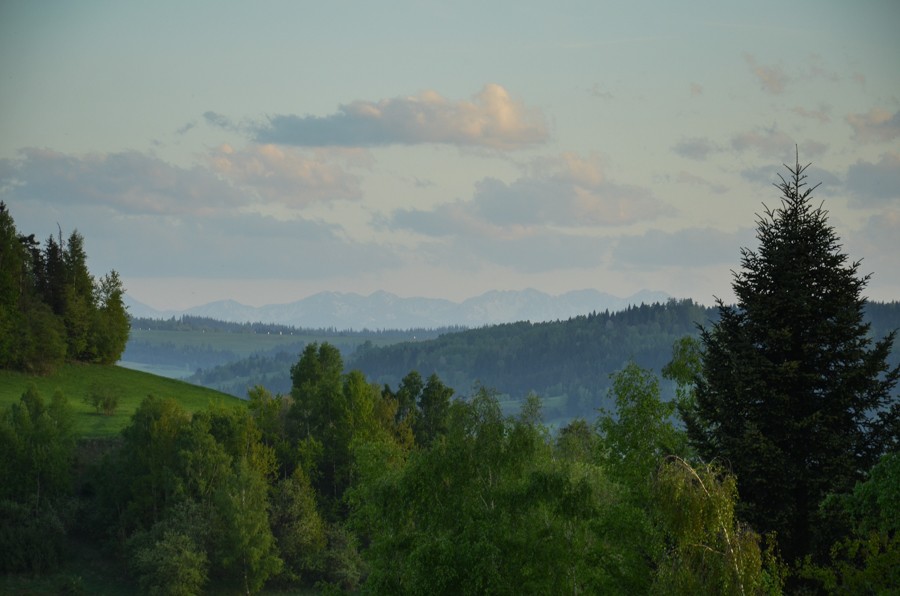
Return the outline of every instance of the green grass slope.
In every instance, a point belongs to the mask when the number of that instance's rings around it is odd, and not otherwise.
[[[177,380],[117,366],[109,366],[78,364],[68,364],[59,368],[53,375],[37,376],[6,370],[0,370],[0,405],[4,410],[10,404],[18,401],[30,382],[34,384],[47,402],[57,389],[61,390],[68,400],[75,413],[75,430],[78,437],[85,438],[109,437],[118,434],[128,423],[143,399],[148,395],[174,398],[186,409],[191,412],[207,408],[211,404],[220,404],[226,406],[242,407],[246,402],[229,395],[210,389],[193,385]],[[120,396],[118,407],[113,415],[108,416],[98,412],[84,400],[94,383],[115,388]]]

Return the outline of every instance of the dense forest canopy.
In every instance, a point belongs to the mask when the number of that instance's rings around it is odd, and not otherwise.
[[[124,289],[116,270],[96,280],[88,270],[84,239],[76,230],[64,241],[61,229],[57,238],[49,236],[43,246],[31,235],[20,234],[5,204],[0,201],[0,367],[39,372],[50,370],[63,361],[113,363],[119,360],[129,336],[129,318],[123,301]]]

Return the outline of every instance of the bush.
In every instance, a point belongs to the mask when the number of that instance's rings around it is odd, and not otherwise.
[[[94,383],[83,401],[95,408],[97,412],[110,416],[114,414],[118,406],[121,392],[119,388],[104,384]]]

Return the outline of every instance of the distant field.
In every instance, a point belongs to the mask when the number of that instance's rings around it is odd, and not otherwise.
[[[143,399],[151,394],[161,397],[172,397],[188,410],[193,411],[204,409],[213,403],[228,406],[242,406],[245,402],[232,396],[210,389],[193,385],[176,380],[122,367],[78,364],[69,364],[61,367],[56,373],[46,376],[34,376],[12,371],[0,370],[0,407],[5,408],[11,403],[17,402],[30,382],[34,384],[48,403],[55,390],[60,389],[67,398],[75,413],[75,428],[78,435],[85,438],[113,436],[125,427]],[[120,402],[114,415],[108,416],[98,413],[89,405],[83,401],[95,382],[113,387],[120,391]]]

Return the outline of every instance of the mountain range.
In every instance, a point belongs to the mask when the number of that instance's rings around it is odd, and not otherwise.
[[[294,302],[253,307],[231,300],[217,301],[179,311],[171,310],[159,311],[126,296],[126,303],[133,317],[164,319],[186,315],[212,318],[230,322],[260,322],[310,328],[326,328],[363,330],[433,328],[452,326],[474,327],[520,321],[538,322],[560,320],[593,312],[618,311],[634,305],[665,302],[672,297],[663,292],[644,290],[624,298],[591,289],[573,291],[555,296],[532,289],[516,291],[490,291],[458,303],[443,299],[415,297],[403,298],[385,291],[378,291],[366,296],[353,293],[322,292]]]

